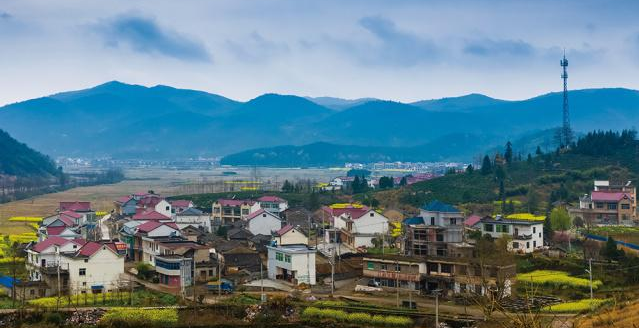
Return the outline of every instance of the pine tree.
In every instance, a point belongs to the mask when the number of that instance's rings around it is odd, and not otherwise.
[[[483,159],[482,165],[481,168],[481,174],[483,175],[487,175],[491,173],[492,171],[492,164],[490,159],[487,154],[485,156]]]
[[[402,186],[406,186],[407,184],[407,180],[405,176],[404,175],[400,181],[399,185]]]
[[[535,153],[537,156],[542,155],[543,153],[539,145],[538,145]]]
[[[466,173],[468,174],[472,174],[474,172],[474,168],[472,164],[469,164],[466,168]]]
[[[504,157],[506,161],[508,164],[512,163],[513,157],[512,143],[509,140],[506,145],[506,149],[504,155]]]

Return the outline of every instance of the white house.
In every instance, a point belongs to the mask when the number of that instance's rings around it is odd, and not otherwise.
[[[503,235],[509,235],[513,238],[509,249],[515,252],[530,253],[539,248],[543,247],[544,234],[543,229],[543,223],[544,221],[508,218],[504,218],[498,216],[494,218],[488,217],[481,219],[481,229],[482,235],[488,234],[497,239]]]
[[[388,219],[381,214],[365,206],[357,204],[339,204],[321,209],[328,214],[332,222],[333,228],[338,229],[341,242],[354,248],[363,247],[371,247],[375,245],[372,242],[373,238],[378,237],[389,232]],[[334,236],[329,236],[328,230],[326,238],[331,240],[335,239]],[[330,232],[331,235],[335,232]]]
[[[269,279],[290,281],[295,284],[304,284],[316,285],[315,255],[316,250],[304,245],[287,245],[285,246],[267,246],[268,252],[268,275]]]
[[[58,272],[69,279],[65,282],[61,282],[63,288],[68,288],[71,294],[85,293],[90,291],[95,293],[112,291],[117,288],[122,281],[121,276],[124,272],[124,252],[127,246],[122,243],[106,243],[88,242],[82,239],[70,240],[59,237],[50,237],[45,240],[33,245],[27,249],[27,255],[26,264],[29,275],[30,281],[42,281],[48,284],[50,290],[56,286]],[[52,291],[46,294],[51,295]]]
[[[141,261],[146,262],[154,266],[155,266],[155,256],[159,254],[159,244],[168,238],[181,236],[181,233],[178,227],[175,223],[166,223],[154,221],[150,221],[136,227],[136,236],[140,237],[142,248],[142,256]]]
[[[286,245],[292,245],[299,244],[308,245],[308,238],[298,227],[294,227],[291,225],[286,225],[286,226],[275,232],[273,236],[273,241],[275,241],[275,244],[283,246]]]
[[[281,219],[277,215],[263,209],[262,209],[250,214],[246,219],[246,228],[254,235],[262,234],[263,235],[271,235],[272,232],[281,229]]]
[[[284,210],[288,209],[288,201],[276,196],[263,196],[257,199],[260,204],[261,208],[267,211],[278,214]]]
[[[67,263],[69,276],[69,287],[72,294],[110,292],[122,287],[124,282],[122,275],[124,274],[124,256],[118,253],[115,243],[106,243],[88,242],[79,249],[76,253],[64,254],[61,261]]]
[[[211,217],[207,214],[204,213],[204,212],[193,207],[189,207],[175,214],[174,215],[174,220],[180,229],[183,229],[190,225],[196,227],[200,227],[204,228],[207,232],[211,232]]]

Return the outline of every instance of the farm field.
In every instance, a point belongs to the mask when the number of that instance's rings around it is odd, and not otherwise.
[[[284,180],[294,180],[308,179],[320,181],[327,181],[333,177],[343,174],[345,172],[324,169],[231,168],[224,167],[212,170],[189,170],[137,169],[124,170],[127,180],[114,184],[74,188],[66,191],[38,196],[23,200],[0,204],[0,232],[5,235],[17,234],[34,231],[27,222],[11,222],[7,220],[12,217],[41,217],[51,215],[57,209],[59,201],[91,201],[95,210],[100,211],[110,211],[113,207],[113,200],[120,196],[141,191],[153,190],[165,196],[174,196],[184,194],[190,194],[231,191],[240,191],[241,184],[229,182],[236,181],[251,181],[257,178],[262,188],[272,190],[279,189]],[[226,171],[232,171],[238,174],[226,176],[221,175]]]

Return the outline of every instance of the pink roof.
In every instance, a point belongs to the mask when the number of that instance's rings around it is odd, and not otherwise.
[[[32,250],[39,253],[45,250],[49,247],[53,245],[61,246],[65,245],[70,242],[74,243],[81,246],[85,244],[87,240],[81,239],[76,239],[70,240],[57,236],[52,236],[38,243],[33,246]]]
[[[66,244],[66,243],[70,242],[70,240],[57,236],[52,236],[38,243],[33,246],[32,250],[39,253],[45,250],[49,247],[53,245],[61,246]]]
[[[89,202],[82,202],[76,201],[74,202],[60,202],[59,205],[59,210],[62,211],[91,211],[91,203]]]
[[[140,212],[133,215],[132,219],[135,220],[166,220],[170,219],[170,218],[154,210],[149,210],[151,211],[140,211]]]
[[[170,202],[171,205],[175,207],[182,207],[184,208],[189,207],[192,205],[192,201],[188,200],[174,200]]]
[[[481,219],[481,217],[477,215],[470,215],[464,222],[464,224],[467,226],[472,226],[478,223]]]
[[[264,210],[265,209],[259,209],[259,210],[250,214],[246,219],[247,221],[259,216],[264,213],[266,213],[272,216],[276,217],[275,215],[269,212]]]
[[[163,200],[163,198],[157,195],[147,195],[139,200],[137,205],[139,206],[150,207],[154,207]]]
[[[255,204],[255,201],[251,200],[247,200],[227,199],[218,199],[218,203],[222,206],[241,206],[245,204],[247,205],[251,205]]]
[[[127,202],[133,198],[132,196],[121,196],[123,197],[119,197],[116,201],[117,202],[123,204]]]
[[[332,220],[332,217],[337,217],[340,216],[345,213],[348,213],[352,219],[357,219],[361,217],[365,214],[369,212],[370,210],[367,206],[363,206],[360,208],[351,207],[343,208],[331,208],[327,206],[323,206],[323,210],[332,216],[330,219]]]
[[[87,256],[91,256],[97,252],[99,250],[100,250],[103,245],[99,243],[95,242],[87,242],[86,244],[81,247],[76,255]]]
[[[613,192],[597,191],[593,191],[591,195],[591,199],[594,201],[613,201],[617,202],[624,198],[625,197],[632,198],[629,194],[621,192]]]
[[[60,213],[62,215],[63,215],[76,219],[82,218],[82,215],[72,211],[65,211]]]
[[[173,222],[168,222],[164,223],[156,221],[150,221],[137,226],[138,231],[143,232],[149,232],[154,230],[161,226],[165,225],[179,231],[179,227]]]
[[[284,203],[287,201],[277,196],[263,196],[257,199],[257,200],[261,202],[267,202],[280,203]]]
[[[63,227],[47,227],[47,235],[50,236],[58,236],[68,227],[61,226]]]
[[[288,232],[294,228],[292,225],[288,224],[279,230],[274,233],[278,236],[281,236]]]
[[[75,224],[75,223],[74,219],[64,215],[60,215],[57,220],[59,220],[65,224],[67,226],[74,226]],[[55,219],[52,223],[56,221]]]

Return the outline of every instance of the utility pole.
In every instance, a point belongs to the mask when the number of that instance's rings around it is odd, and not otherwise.
[[[263,271],[263,267],[262,262],[260,257],[260,275],[261,293],[261,301],[262,303],[266,301],[266,298],[264,292],[264,284]]]
[[[222,280],[221,264],[221,260],[220,255],[222,255],[218,252],[217,252],[218,270],[218,302],[222,301],[221,300],[221,289],[222,283],[221,278]]]
[[[593,288],[592,269],[592,258],[590,258],[589,261],[589,268],[590,269],[586,270],[589,274],[590,288],[590,296],[591,304],[592,306],[593,296]]]
[[[401,307],[400,306],[400,289],[399,282],[400,266],[398,260],[396,260],[396,266],[395,270],[396,274],[396,288],[397,308]]]
[[[56,308],[59,309],[60,303],[61,290],[60,273],[60,259],[59,248],[56,247],[56,258],[57,264],[56,262],[57,268],[57,293],[58,295],[56,303]]]
[[[334,293],[334,284],[335,260],[335,247],[333,247],[332,255],[331,268],[331,297],[333,297]]]
[[[436,301],[435,308],[436,312],[435,317],[435,327],[438,328],[440,327],[439,320],[439,294],[441,290],[439,289],[437,289],[433,291],[435,293]]]

